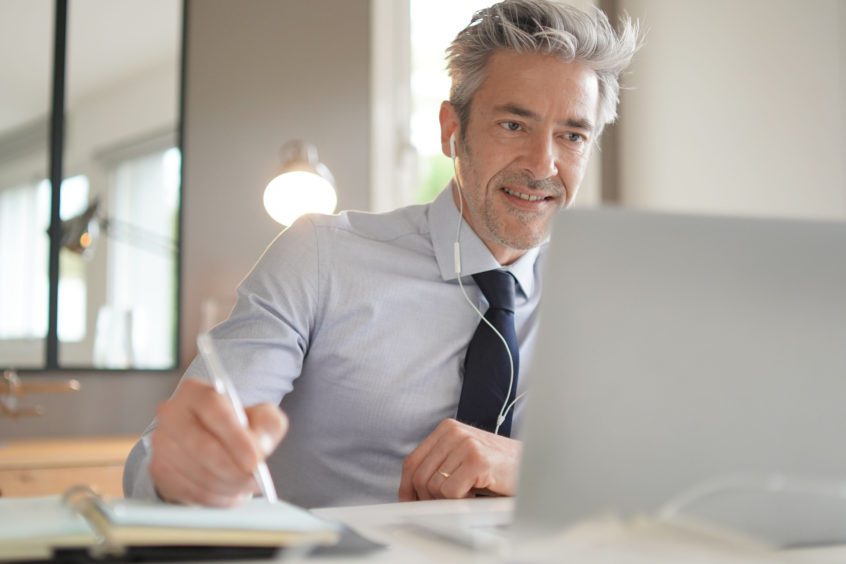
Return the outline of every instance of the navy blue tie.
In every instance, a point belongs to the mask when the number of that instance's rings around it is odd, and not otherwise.
[[[464,379],[459,403],[457,420],[491,432],[495,431],[498,417],[505,402],[510,380],[510,369],[508,354],[502,341],[484,321],[480,322],[468,346],[465,361]],[[519,368],[519,350],[514,321],[515,278],[503,269],[497,269],[472,275],[490,305],[484,316],[505,339],[511,352],[514,369],[514,376],[509,403],[515,398]],[[510,436],[512,408],[500,427],[500,435]]]

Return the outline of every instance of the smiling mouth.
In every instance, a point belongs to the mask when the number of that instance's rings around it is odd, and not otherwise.
[[[549,196],[537,195],[532,195],[512,190],[506,187],[502,187],[502,190],[507,194],[511,196],[519,198],[526,201],[531,202],[543,201],[553,199]]]

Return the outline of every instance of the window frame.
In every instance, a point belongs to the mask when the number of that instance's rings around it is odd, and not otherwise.
[[[61,246],[61,219],[59,213],[61,201],[61,185],[64,177],[66,71],[67,61],[68,0],[55,0],[52,63],[52,81],[50,85],[50,109],[46,150],[48,161],[47,179],[50,184],[51,200],[49,225],[48,300],[48,319],[46,336],[36,339],[11,339],[4,342],[3,346],[30,346],[35,354],[42,347],[44,351],[44,361],[41,366],[13,367],[19,372],[171,372],[179,366],[181,356],[182,302],[182,260],[184,178],[184,165],[179,168],[179,205],[177,218],[175,263],[176,273],[176,310],[173,365],[165,368],[101,368],[91,365],[65,365],[60,362],[60,348],[72,343],[59,342],[58,330],[59,280],[60,276],[59,261]],[[184,155],[184,128],[186,81],[188,0],[182,0],[178,61],[178,71],[177,114],[174,146]]]

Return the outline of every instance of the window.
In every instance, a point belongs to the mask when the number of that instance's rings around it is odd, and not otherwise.
[[[175,291],[177,271],[176,241],[179,206],[179,182],[180,154],[176,147],[121,161],[110,171],[108,216],[106,220],[107,272],[108,294],[98,316],[98,324],[110,325],[116,315],[125,316],[129,333],[126,337],[128,350],[120,350],[120,345],[111,341],[113,337],[106,327],[98,327],[98,334],[102,334],[95,343],[95,364],[107,366],[124,362],[127,355],[138,368],[165,368],[175,364],[174,349],[177,308]],[[122,358],[109,357],[117,354]]]
[[[39,353],[33,354],[33,350],[43,351],[39,345],[47,330],[47,296],[49,282],[47,270],[49,246],[50,186],[46,178],[36,182],[22,184],[0,189],[0,272],[11,274],[0,277],[0,338],[4,364],[27,366]],[[61,258],[61,276],[59,280],[59,320],[58,333],[60,341],[70,343],[82,341],[86,333],[86,276],[84,260],[81,256],[62,253]],[[63,180],[60,214],[63,221],[81,213],[87,205],[89,190],[88,179],[81,174]]]
[[[448,99],[450,82],[446,69],[445,50],[460,30],[468,24],[474,12],[491,4],[488,0],[410,0],[411,88],[410,140],[417,156],[417,172],[415,181],[414,200],[421,203],[430,201],[442,190],[453,174],[452,162],[443,156],[440,143],[439,110],[442,101]]]
[[[445,50],[457,33],[468,23],[473,12],[491,3],[484,0],[409,0],[405,2],[390,0],[372,0],[373,100],[372,145],[372,208],[377,212],[404,205],[429,201],[445,186],[452,174],[452,163],[441,153],[438,115],[440,103],[449,97],[449,80],[445,68]]]
[[[43,339],[47,329],[47,261],[49,241],[47,227],[49,223],[50,203],[49,183],[45,180],[0,188],[0,274],[0,340]]]
[[[86,313],[87,291],[85,258],[81,255],[70,253],[60,253],[60,259],[58,335],[60,342],[80,342],[86,337]],[[87,208],[89,199],[89,180],[83,174],[63,179],[61,191],[60,216],[64,222],[80,214]],[[46,212],[49,216],[49,204]]]
[[[0,368],[47,369],[135,368],[170,369],[178,364],[178,267],[180,184],[179,136],[182,75],[180,67],[184,3],[170,0],[31,0],[10,6],[9,25],[0,25],[0,64],[7,78],[0,95]]]

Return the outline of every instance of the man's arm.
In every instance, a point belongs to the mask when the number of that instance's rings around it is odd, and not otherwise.
[[[443,498],[461,498],[470,496],[474,490],[484,490],[501,495],[514,495],[522,443],[517,440],[496,435],[459,422],[453,419],[447,419],[442,422],[404,461],[398,498],[402,501],[424,500]]]
[[[169,400],[161,404],[157,412],[157,425],[151,436],[152,454],[149,465],[149,472],[159,496],[167,501],[214,506],[230,506],[256,491],[257,485],[252,477],[255,469],[276,447],[287,429],[287,420],[277,406],[267,403],[256,405],[246,409],[249,425],[247,429],[240,425],[228,400],[207,383],[186,378]]]
[[[256,489],[252,473],[258,463],[274,450],[287,429],[287,421],[277,406],[300,373],[316,315],[318,275],[315,227],[309,219],[300,219],[274,241],[238,289],[238,300],[230,318],[211,331],[217,347],[244,404],[250,406],[246,410],[250,426],[246,430],[239,424],[229,401],[205,382],[206,367],[201,357],[194,360],[172,397],[159,407],[154,425],[149,428],[127,461],[124,482],[126,496],[151,498],[156,495],[169,501],[221,506],[231,505]]]

